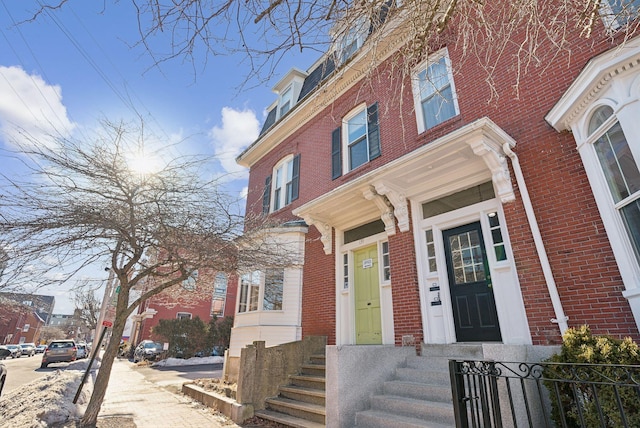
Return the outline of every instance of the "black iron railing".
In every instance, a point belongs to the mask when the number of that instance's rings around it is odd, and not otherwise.
[[[449,364],[456,422],[457,427],[487,428],[492,427],[563,427],[567,428],[582,427],[640,427],[640,366],[584,364],[509,362],[486,361],[461,361],[451,360]]]

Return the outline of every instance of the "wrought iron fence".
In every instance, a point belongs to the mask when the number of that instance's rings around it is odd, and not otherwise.
[[[640,366],[552,363],[501,362],[493,361],[461,361],[451,360],[449,364],[456,422],[457,427],[487,428],[492,427],[563,427],[567,428],[582,427],[640,427]]]

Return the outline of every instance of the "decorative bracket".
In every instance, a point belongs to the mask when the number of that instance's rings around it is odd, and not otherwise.
[[[398,227],[401,232],[405,232],[409,231],[409,216],[407,199],[405,194],[396,188],[384,182],[376,182],[374,186],[377,193],[386,197],[393,207],[393,212],[398,222]]]
[[[393,206],[390,202],[385,196],[378,194],[373,186],[371,186],[362,192],[365,199],[373,201],[381,212],[381,219],[385,225],[385,229],[387,236],[391,236],[395,234],[395,223]]]
[[[321,234],[321,240],[325,254],[328,255],[332,253],[332,226],[325,220],[320,219],[309,216],[302,217],[309,226],[314,225]]]
[[[491,172],[494,185],[498,196],[502,203],[511,202],[515,200],[515,196],[507,163],[505,156],[500,153],[482,138],[467,142],[474,153],[482,158]]]

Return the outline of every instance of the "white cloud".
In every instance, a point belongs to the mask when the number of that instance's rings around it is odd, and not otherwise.
[[[226,173],[233,174],[235,179],[242,178],[246,178],[249,170],[236,164],[235,158],[250,144],[258,137],[260,124],[254,112],[250,110],[236,110],[230,107],[224,107],[222,110],[222,125],[213,127],[209,133],[214,149],[214,153],[219,162]]]
[[[26,73],[22,68],[13,66],[9,67],[0,66],[0,139],[10,145],[36,143],[49,146],[55,143],[55,136],[64,138],[68,137],[76,126],[68,117],[66,108],[62,102],[62,92],[60,86],[47,84],[39,75]],[[29,136],[25,139],[25,134]]]

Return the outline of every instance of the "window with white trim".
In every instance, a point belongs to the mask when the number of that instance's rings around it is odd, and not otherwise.
[[[389,245],[388,241],[381,242],[381,250],[382,282],[389,282],[391,278],[390,268],[390,264]]]
[[[363,104],[354,109],[343,118],[342,125],[333,131],[332,136],[332,178],[334,179],[380,156],[381,154],[378,115],[378,103],[367,106]]]
[[[273,168],[272,175],[268,176],[265,182],[265,186],[263,198],[263,214],[276,211],[288,205],[295,200],[298,199],[299,193],[300,163],[300,154],[296,155],[289,155],[283,159]]]
[[[614,208],[620,215],[630,242],[634,250],[636,258],[640,263],[640,171],[621,126],[614,114],[613,109],[609,106],[601,106],[595,110],[590,119],[588,128],[589,140],[592,144],[611,195],[611,202]]]
[[[211,316],[220,316],[224,315],[224,312],[226,300],[226,295],[228,278],[226,274],[219,271],[215,276],[214,281],[214,288],[212,300]]]
[[[412,81],[415,109],[419,132],[423,132],[459,114],[452,72],[447,50],[443,50],[433,55],[415,71]]]
[[[492,243],[497,262],[498,261],[503,261],[507,259],[506,250],[499,219],[497,212],[492,212],[487,214],[491,233]]]
[[[280,268],[276,269],[266,269],[265,272],[255,271],[242,275],[240,283],[240,296],[239,300],[238,313],[249,312],[261,310],[265,311],[278,310],[282,310],[284,285],[284,269]],[[262,291],[262,304],[259,306],[259,299]]]
[[[176,314],[176,318],[179,319],[190,319],[192,318],[192,314],[191,313],[183,312],[179,312]]]
[[[437,268],[435,248],[433,233],[432,229],[425,230],[426,247],[427,265],[430,273],[437,272]]]
[[[343,290],[347,290],[349,287],[349,257],[348,253],[344,253],[343,256]]]
[[[266,269],[264,276],[264,287],[263,310],[267,311],[272,310],[282,310],[283,296],[284,273],[284,269],[280,268],[281,269]]]
[[[280,98],[279,105],[279,112],[278,116],[279,118],[283,116],[291,109],[293,102],[293,88],[291,84],[287,89],[284,90]]]
[[[640,10],[640,0],[609,0],[600,2],[600,13],[606,27],[610,30],[615,30],[638,18],[638,13]]]
[[[342,64],[352,57],[362,46],[368,34],[368,29],[367,20],[363,17],[354,22],[338,36],[337,45],[337,60],[338,64]]]

